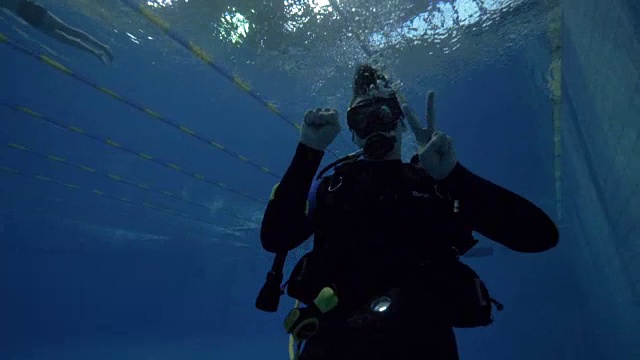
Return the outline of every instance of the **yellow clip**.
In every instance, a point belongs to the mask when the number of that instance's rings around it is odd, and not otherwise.
[[[280,184],[281,183],[277,183],[272,189],[270,196],[270,201],[274,199],[276,194],[276,192]]]
[[[280,111],[275,104],[269,102],[268,104],[267,102],[267,108],[273,112],[277,114],[280,114]]]
[[[217,143],[213,141],[210,141],[210,144],[222,150],[224,150],[224,146]]]
[[[120,99],[120,96],[118,94],[111,90],[103,87],[97,87],[99,90],[115,98]]]
[[[108,176],[113,179],[117,181],[121,181],[122,179],[122,178],[116,175],[109,174]]]
[[[299,344],[291,334],[289,337],[289,344],[288,348],[289,354],[289,359],[292,360],[298,360],[298,358],[300,354],[299,348]],[[300,300],[296,300],[294,307],[295,309],[299,308],[300,304]]]
[[[80,188],[79,186],[72,184],[67,184],[69,183],[65,184],[65,186],[71,188],[76,189]]]
[[[1,169],[7,172],[18,174],[19,172],[17,170],[4,166],[0,167],[0,169]]]
[[[149,109],[145,108],[143,108],[144,112],[156,118],[161,119],[162,119],[162,116],[159,114]]]
[[[10,147],[21,150],[27,150],[29,149],[21,145],[13,143],[8,143],[9,147]]]
[[[64,162],[62,163],[66,162],[66,159],[57,157],[55,156],[50,155],[47,157],[51,160],[59,162]]]
[[[80,168],[86,171],[91,172],[95,172],[96,170],[92,168],[84,166],[80,166]]]
[[[120,147],[121,145],[114,141],[109,139],[106,139],[104,142],[112,146],[116,147]]]
[[[25,107],[18,107],[17,109],[26,113],[32,116],[41,118],[44,117],[40,114],[36,112]]]
[[[174,164],[167,164],[167,166],[175,170],[179,171],[181,170],[179,166]]]
[[[184,126],[180,125],[180,129],[184,132],[185,132],[191,135],[195,135],[195,133],[191,130],[188,128]]]
[[[194,43],[190,41],[189,44],[189,49],[199,58],[206,63],[213,63],[213,58],[209,55],[202,49]]]
[[[59,70],[68,74],[72,74],[72,71],[67,68],[63,65],[52,59],[44,55],[41,55],[40,58],[42,61],[55,68]]]
[[[79,133],[84,134],[84,130],[80,128],[71,126],[68,126],[67,128],[75,132]]]
[[[143,158],[148,160],[152,160],[154,158],[151,156],[143,153],[139,153],[138,155]]]
[[[241,155],[236,156],[241,160],[247,162],[249,161],[249,159]]]
[[[148,19],[163,30],[163,31],[167,32],[170,28],[170,24],[154,14],[144,5],[140,5],[139,9],[142,14]]]
[[[234,83],[243,90],[247,92],[250,92],[251,90],[250,86],[245,82],[237,76],[234,76],[233,79]]]

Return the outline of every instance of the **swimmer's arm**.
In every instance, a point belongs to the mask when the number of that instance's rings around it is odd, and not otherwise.
[[[517,252],[532,253],[545,251],[557,245],[559,238],[559,233],[557,227],[548,215],[530,201],[506,189],[476,175],[458,163],[450,175],[442,182],[453,196],[460,200],[460,210],[467,214],[471,222],[473,230]]]
[[[279,184],[275,186],[265,212],[262,223],[260,236],[262,245],[265,250],[275,253],[288,251],[300,245],[313,234],[313,227],[308,215],[307,198],[315,175],[320,165],[324,152],[313,149],[300,143],[290,165]]]

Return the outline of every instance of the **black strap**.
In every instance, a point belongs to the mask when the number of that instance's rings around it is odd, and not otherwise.
[[[493,298],[490,298],[491,303],[493,303],[498,311],[502,311],[504,309],[504,305],[499,302]]]
[[[271,271],[275,273],[283,273],[283,271],[286,259],[288,253],[286,252],[279,252],[281,253],[276,253],[275,256],[272,266]]]
[[[271,270],[267,274],[265,283],[260,290],[256,300],[256,307],[262,311],[271,312],[277,312],[280,298],[284,291],[282,284],[284,264],[287,256],[287,252],[276,253]]]

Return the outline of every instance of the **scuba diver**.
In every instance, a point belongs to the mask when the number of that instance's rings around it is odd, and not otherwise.
[[[353,96],[346,116],[353,141],[362,149],[330,165],[334,173],[325,176],[325,167],[314,180],[325,151],[341,130],[337,110],[317,109],[305,112],[296,152],[283,178],[274,188],[261,225],[261,243],[265,250],[276,254],[276,259],[256,302],[258,309],[273,312],[277,310],[279,298],[284,292],[298,301],[283,321],[285,330],[290,336],[290,357],[302,360],[350,360],[405,359],[456,360],[459,356],[453,328],[472,328],[492,324],[492,309],[502,310],[503,306],[493,298],[479,276],[458,258],[479,242],[472,236],[474,231],[516,252],[539,253],[557,246],[559,235],[557,227],[543,211],[524,198],[474,174],[458,162],[450,137],[435,127],[434,92],[428,92],[426,104],[427,127],[422,126],[407,104],[402,105],[386,76],[367,64],[358,66],[354,77]],[[282,271],[287,253],[307,240],[314,234],[313,248],[298,261],[284,286]],[[402,132],[406,129],[405,116],[419,144],[419,150],[410,163],[401,161]]]
[[[59,41],[89,53],[97,57],[106,65],[113,61],[113,56],[110,47],[98,41],[91,36],[84,32],[68,25],[51,13],[41,5],[29,0],[0,0],[0,8],[5,8],[12,12],[32,26],[49,36]]]

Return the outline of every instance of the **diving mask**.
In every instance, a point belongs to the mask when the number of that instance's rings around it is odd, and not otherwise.
[[[395,129],[398,123],[403,117],[403,113],[399,103],[395,96],[383,97],[362,96],[354,99],[347,113],[347,123],[350,129],[360,138],[365,139],[375,133],[384,133],[389,132]]]

